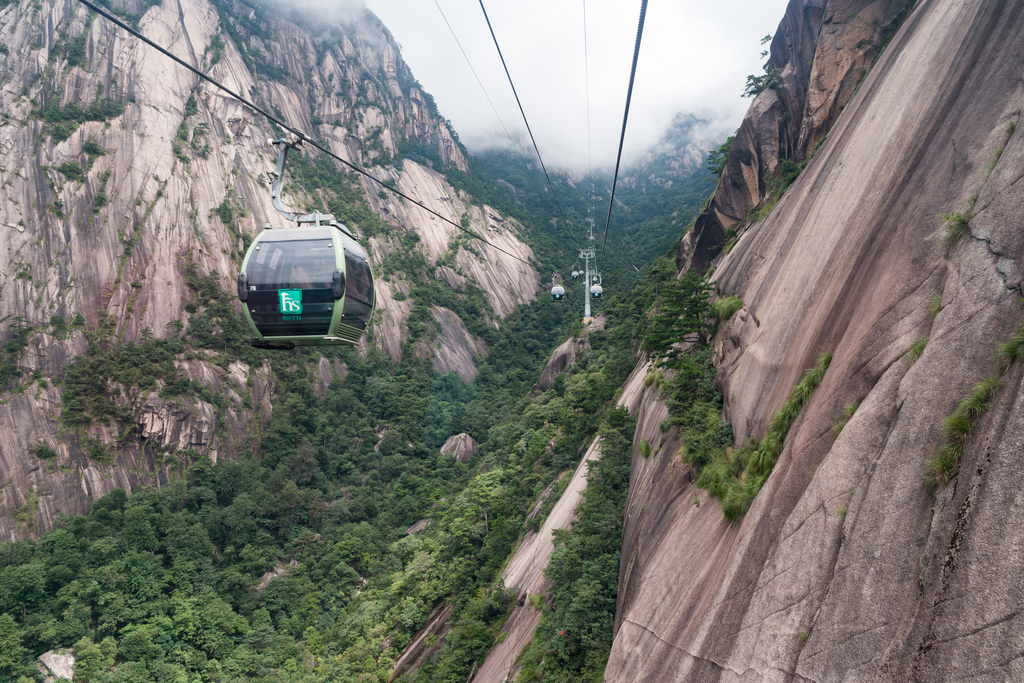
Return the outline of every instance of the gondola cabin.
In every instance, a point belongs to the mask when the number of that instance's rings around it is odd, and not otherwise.
[[[561,301],[564,297],[565,292],[564,289],[561,285],[556,284],[552,287],[551,292],[552,299],[555,301]]]
[[[599,284],[595,284],[591,287],[590,291],[592,298],[597,299],[602,298],[603,290],[602,286]]]
[[[288,349],[296,346],[357,345],[369,321],[375,305],[374,285],[366,254],[345,226],[333,220],[332,215],[316,213],[297,217],[297,227],[272,230],[268,224],[247,250],[238,279],[238,296],[244,307],[245,316],[255,336],[249,344],[261,348]]]

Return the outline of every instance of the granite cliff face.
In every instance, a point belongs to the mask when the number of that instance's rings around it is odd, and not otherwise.
[[[0,328],[5,372],[0,405],[0,539],[43,531],[58,513],[84,513],[92,499],[113,488],[164,483],[168,477],[164,454],[183,449],[212,457],[232,457],[252,443],[269,416],[273,381],[269,365],[227,364],[202,353],[178,354],[177,375],[225,402],[217,409],[202,397],[162,397],[163,380],[140,392],[112,377],[105,392],[130,428],[99,422],[69,428],[62,416],[63,380],[70,362],[88,351],[180,335],[193,317],[211,309],[204,281],[230,293],[245,242],[263,222],[282,225],[267,191],[277,153],[264,142],[276,132],[258,115],[72,0],[25,1],[0,8],[0,85],[0,182],[7,198],[0,206]],[[323,141],[338,155],[369,168],[389,160],[402,148],[420,146],[442,162],[465,170],[466,158],[429,97],[419,87],[386,28],[369,12],[336,27],[295,16],[295,24],[260,8],[230,1],[172,0],[158,4],[131,0],[118,7],[152,40]],[[412,239],[434,270],[458,289],[467,282],[481,288],[499,317],[534,298],[540,279],[530,267],[489,247],[453,240],[455,229],[413,207],[378,198],[379,186],[369,183],[356,189],[391,229],[375,234],[369,249],[376,264]],[[526,262],[532,253],[517,237],[519,226],[451,188],[433,168],[407,161],[400,171],[377,166],[378,176],[457,222],[466,214],[471,228]],[[488,351],[453,312],[439,307],[432,313],[444,331],[445,344],[421,345],[416,351],[469,379],[475,372],[473,358]],[[395,358],[401,353],[402,330],[408,311],[406,274],[397,273],[383,280],[371,340]],[[322,208],[323,196],[288,172],[284,201],[299,208]]]
[[[752,104],[704,227],[741,219],[758,198],[763,178],[785,149],[797,154],[828,131],[827,139],[772,213],[746,231],[726,256],[707,250],[692,263],[712,268],[722,294],[738,295],[745,304],[717,336],[719,380],[737,441],[762,436],[794,385],[822,350],[835,354],[823,380],[790,430],[780,460],[744,518],[729,525],[718,503],[693,486],[692,472],[680,462],[675,430],[659,431],[666,408],[655,391],[638,408],[637,443],[646,438],[661,454],[645,460],[635,450],[623,545],[616,636],[606,673],[607,681],[1006,681],[1024,676],[1019,546],[1024,542],[1024,510],[1020,490],[1024,434],[1024,365],[1012,364],[1000,374],[993,355],[1024,321],[1021,278],[1024,146],[1018,129],[1024,92],[1019,70],[1024,47],[1024,6],[984,0],[922,0],[915,7],[848,102],[840,95],[861,58],[840,48],[853,38],[835,29],[843,11],[873,12],[883,27],[894,4],[793,1],[773,45],[773,63],[789,45],[781,93],[765,92]],[[999,377],[998,388],[966,441],[958,474],[933,495],[924,485],[925,463],[943,443],[942,421],[987,377]],[[966,225],[964,237],[943,240],[950,224]],[[808,76],[796,78],[809,53],[816,55]],[[852,403],[857,410],[841,430],[834,429]],[[781,110],[807,114],[783,120]]]
[[[800,162],[812,155],[869,72],[884,46],[902,22],[913,3],[909,0],[791,0],[770,46],[765,79],[776,84],[758,93],[735,136],[727,156],[727,163],[712,200],[682,244],[677,261],[679,265],[689,264],[703,271],[727,241],[726,230],[741,228],[751,211],[767,198],[770,183],[785,160]]]

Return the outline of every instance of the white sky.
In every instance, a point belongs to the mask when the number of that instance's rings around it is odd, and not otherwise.
[[[484,0],[488,15],[544,160],[549,167],[586,169],[588,161],[587,71],[589,66],[590,146],[594,167],[612,167],[619,140],[641,0]],[[776,30],[789,0],[724,0],[693,2],[654,0],[649,2],[625,141],[624,158],[635,157],[656,143],[677,113],[691,113],[713,122],[713,129],[732,134],[751,101],[741,97],[747,74],[761,73],[760,39]],[[529,146],[526,131],[477,0],[364,0],[400,43],[405,61],[471,151],[510,142],[437,7],[446,15],[510,134]],[[584,48],[584,6],[586,10],[586,63]]]

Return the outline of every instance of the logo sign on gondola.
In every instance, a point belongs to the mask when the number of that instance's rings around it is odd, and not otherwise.
[[[284,315],[301,315],[303,311],[302,298],[302,289],[278,289],[279,303],[279,310]]]

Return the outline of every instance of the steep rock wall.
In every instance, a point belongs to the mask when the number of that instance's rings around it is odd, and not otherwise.
[[[958,476],[933,497],[923,485],[924,463],[942,443],[941,423],[979,380],[994,374],[994,349],[1024,321],[1021,291],[1024,142],[1016,131],[1024,95],[1019,66],[1024,49],[1024,9],[1017,4],[974,0],[922,0],[850,102],[815,158],[769,217],[746,233],[715,270],[720,288],[746,304],[719,335],[720,379],[737,440],[764,436],[768,423],[802,373],[822,350],[835,352],[828,372],[790,431],[780,460],[746,516],[732,526],[724,523],[720,506],[695,489],[675,450],[663,445],[658,462],[635,464],[627,509],[616,638],[605,675],[608,681],[906,681],[1015,680],[1024,675],[1019,547],[1024,541],[1021,447],[1024,442],[1024,367],[1016,364],[1002,378],[1002,386],[967,442]],[[963,211],[972,196],[977,196],[967,236],[945,249],[941,214]],[[852,402],[858,409],[836,438],[833,428]],[[925,350],[913,364],[906,352],[927,334]],[[655,436],[638,425],[636,439]]]
[[[65,431],[60,421],[61,391],[54,386],[8,397],[0,408],[0,472],[4,476],[0,494],[0,540],[7,541],[49,530],[58,514],[86,514],[92,501],[117,487],[130,491],[139,486],[165,486],[172,478],[182,476],[195,454],[205,454],[215,463],[219,457],[234,458],[242,450],[258,445],[260,431],[270,418],[273,383],[269,363],[255,369],[236,361],[226,370],[199,359],[182,362],[186,375],[229,401],[225,410],[200,399],[161,398],[159,388],[140,394],[111,381],[111,388],[117,387],[117,406],[132,406],[134,426],[125,433],[106,423],[73,432]],[[41,445],[51,450],[53,455],[44,459],[32,454]],[[96,444],[105,455],[97,458]]]
[[[537,596],[546,601],[551,581],[544,573],[555,549],[554,530],[568,530],[575,519],[576,510],[585,497],[588,481],[589,463],[601,457],[601,436],[593,439],[565,489],[538,532],[527,531],[508,562],[501,578],[505,587],[517,596],[516,606],[502,627],[500,640],[490,651],[473,680],[482,683],[493,681],[512,681],[518,675],[521,665],[516,659],[533,638],[542,616],[541,612],[530,603],[529,596]],[[617,405],[635,414],[645,392],[644,379],[651,368],[650,363],[640,362],[634,369],[624,383]],[[537,514],[555,481],[538,498],[529,518]]]
[[[483,239],[474,239],[470,234],[393,194],[381,192],[374,181],[364,180],[364,187],[375,211],[397,230],[415,232],[418,247],[426,257],[429,266],[436,266],[435,274],[456,291],[465,291],[467,280],[483,289],[490,306],[499,317],[505,317],[518,305],[527,304],[535,298],[540,287],[540,276],[531,265],[532,251],[519,237],[523,228],[515,219],[503,217],[487,204],[474,204],[466,194],[456,191],[438,171],[405,159],[400,170],[383,170],[377,175],[383,180],[392,180],[400,191],[456,224],[462,225],[463,218],[467,219],[464,228]],[[403,247],[390,240],[374,237],[371,241],[375,257],[381,261],[388,254]],[[408,317],[409,309],[392,317],[391,328],[396,329]],[[401,357],[397,351],[387,348],[392,358]]]
[[[726,242],[725,231],[746,219],[751,210],[765,199],[769,181],[784,159],[803,160],[827,134],[913,3],[909,0],[791,0],[771,44],[767,68],[776,83],[758,94],[735,135],[721,178],[711,201],[680,246],[676,263],[704,271]]]

